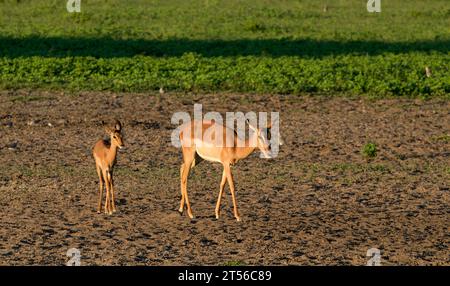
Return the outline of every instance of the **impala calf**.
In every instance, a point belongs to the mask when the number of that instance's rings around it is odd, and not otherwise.
[[[110,135],[110,140],[102,140],[97,141],[93,148],[93,156],[95,160],[97,173],[99,178],[99,196],[97,213],[101,213],[103,185],[105,185],[106,193],[106,197],[104,210],[105,214],[111,215],[116,209],[114,199],[114,192],[113,169],[116,162],[117,150],[124,146],[122,136],[122,124],[116,119],[113,127],[105,126],[106,133]]]

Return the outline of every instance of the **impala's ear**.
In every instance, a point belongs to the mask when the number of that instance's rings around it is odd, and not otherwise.
[[[115,130],[119,132],[121,131],[122,127],[122,125],[120,121],[116,119],[115,122]]]
[[[248,118],[246,118],[246,122],[251,130],[256,131],[256,128],[250,124],[250,120],[249,122]]]

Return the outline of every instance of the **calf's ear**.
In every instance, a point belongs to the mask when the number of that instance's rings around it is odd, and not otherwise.
[[[115,122],[115,130],[120,132],[122,128],[122,125],[120,121],[116,119]]]

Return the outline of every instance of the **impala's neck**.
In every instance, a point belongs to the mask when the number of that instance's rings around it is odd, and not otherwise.
[[[117,145],[112,143],[112,139],[111,142],[111,144],[107,154],[108,162],[115,162],[115,161],[117,154],[118,147]]]
[[[236,147],[236,153],[235,151],[236,158],[234,159],[238,160],[243,159],[249,156],[256,148],[257,147],[252,147],[252,143],[257,141],[251,141],[257,139],[255,138],[249,138],[245,140],[239,139],[238,137],[238,146],[245,146],[243,147]]]

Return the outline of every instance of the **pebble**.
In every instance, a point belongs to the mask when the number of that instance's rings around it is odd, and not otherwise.
[[[17,149],[18,142],[17,144],[17,142],[14,142],[7,145],[8,150],[9,150],[13,151]]]
[[[59,119],[59,121],[58,119],[56,123],[59,125],[66,125],[67,123],[68,122],[64,119]]]

